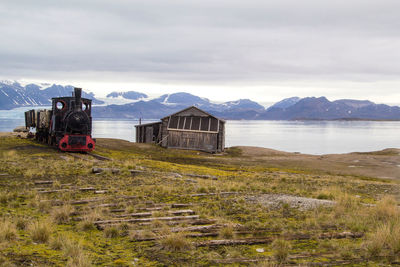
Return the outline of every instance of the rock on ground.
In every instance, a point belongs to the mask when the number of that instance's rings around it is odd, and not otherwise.
[[[13,131],[14,132],[28,132],[29,130],[24,126],[20,126],[16,127]]]
[[[309,198],[289,195],[281,194],[265,194],[257,196],[249,196],[245,198],[250,202],[258,203],[265,206],[279,208],[283,203],[287,203],[290,207],[294,208],[298,208],[302,210],[314,209],[320,206],[333,206],[336,202],[329,200],[325,200]]]

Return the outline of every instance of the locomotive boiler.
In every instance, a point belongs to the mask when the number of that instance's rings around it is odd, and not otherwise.
[[[27,128],[36,128],[35,139],[41,142],[56,146],[62,151],[88,152],[94,150],[95,146],[95,140],[91,138],[92,124],[92,119],[91,115],[92,101],[81,97],[82,89],[80,88],[74,88],[74,93],[72,97],[62,97],[52,98],[52,110],[30,110],[25,113],[25,123]]]

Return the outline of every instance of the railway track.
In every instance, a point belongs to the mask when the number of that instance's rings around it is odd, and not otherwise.
[[[89,161],[89,157],[91,157],[97,160],[104,161],[111,161],[111,159],[94,153],[92,152],[74,153],[76,152],[66,152],[64,153],[72,157],[84,160]]]

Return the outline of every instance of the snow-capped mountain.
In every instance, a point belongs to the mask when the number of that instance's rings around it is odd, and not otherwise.
[[[45,106],[51,104],[51,98],[55,97],[68,96],[72,95],[74,87],[72,86],[65,86],[53,84],[54,85],[46,84],[22,84],[16,81],[0,81],[0,109],[10,109],[18,107],[27,106]],[[87,93],[83,91],[82,93],[82,97],[92,99],[94,104],[102,104],[103,102],[95,98],[93,93]]]
[[[189,106],[196,106],[214,114],[217,116],[222,116],[226,118],[237,118],[238,116],[242,118],[247,118],[255,116],[253,113],[262,112],[266,109],[257,103],[248,99],[242,99],[235,101],[226,102],[221,104],[213,103],[209,99],[196,96],[189,93],[179,92],[180,93],[166,94],[154,99],[148,99],[122,105],[112,105],[104,107],[96,107],[93,113],[95,117],[102,117],[145,118],[156,119],[178,111]]]
[[[226,111],[232,109],[238,109],[253,110],[264,111],[265,109],[264,107],[257,103],[248,99],[240,99],[236,101],[231,101],[219,104],[213,102],[206,98],[202,98],[191,94],[183,92],[178,92],[180,93],[166,94],[161,96],[153,100],[162,104],[172,106],[196,106],[203,109],[211,111],[215,111],[219,112]]]
[[[292,98],[287,98],[280,101],[276,103],[270,107],[269,108],[269,109],[280,108],[285,109],[289,107],[294,105],[302,99],[299,97],[290,97]]]
[[[102,105],[121,105],[138,102],[138,101],[143,100],[149,100],[147,95],[143,93],[134,91],[125,91],[127,92],[119,91],[114,91],[101,98],[97,98],[105,103]]]
[[[247,99],[226,102],[221,104],[214,103],[207,99],[203,98],[187,93],[178,93],[174,94],[168,94],[154,99],[121,105],[112,105],[94,108],[93,117],[112,118],[133,118],[158,119],[192,105],[196,106],[221,118],[228,119],[254,119],[277,120],[338,120],[342,119],[347,120],[400,120],[400,107],[384,105],[379,105],[369,101],[349,100],[344,100],[330,101],[324,97],[311,97],[303,98],[293,97],[279,102],[267,109],[255,102]]]
[[[169,94],[165,94],[155,99],[154,100],[154,101],[167,105],[182,105],[180,104],[191,106],[195,105],[200,107],[205,105],[209,105],[211,104],[210,100],[206,98],[202,98],[188,93],[183,92],[179,92],[177,93]]]
[[[366,107],[372,105],[374,105],[374,103],[370,101],[366,100],[357,100],[345,99],[341,99],[343,100],[338,100],[334,101],[334,103],[347,105],[348,106],[355,108],[361,108]]]
[[[374,103],[367,100],[356,100],[346,99],[331,101],[324,97],[310,97],[302,98],[296,97],[288,98],[278,102],[267,109],[258,103],[247,99],[242,99],[220,103],[213,102],[206,98],[183,92],[167,94],[151,99],[145,94],[139,92],[130,91],[126,92],[113,92],[107,95],[104,102],[95,98],[93,93],[82,92],[83,97],[92,99],[95,105],[104,104],[93,108],[92,117],[103,118],[133,118],[158,119],[190,106],[196,106],[221,118],[228,119],[254,119],[277,120],[336,120],[340,119],[351,120],[357,119],[366,120],[400,120],[400,107]],[[59,85],[24,83],[13,81],[0,81],[0,109],[9,109],[27,106],[49,106],[52,97],[69,96],[73,93],[73,86],[65,86]]]
[[[222,105],[228,107],[228,109],[239,109],[246,110],[263,111],[265,110],[264,106],[261,105],[249,99],[240,99],[236,101],[231,101],[223,103]]]
[[[132,91],[122,92],[118,92],[114,91],[106,96],[108,98],[121,98],[133,100],[136,100],[148,98],[148,97],[146,94],[138,92]]]
[[[301,99],[294,104],[285,108],[277,108],[279,107],[270,108],[259,117],[260,119],[283,120],[400,120],[400,107],[396,106],[391,106],[380,104],[376,104],[370,101],[360,100],[342,100],[330,101],[325,97],[307,97]]]

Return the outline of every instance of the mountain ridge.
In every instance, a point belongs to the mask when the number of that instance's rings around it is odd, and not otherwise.
[[[94,94],[83,92],[83,97],[93,99],[93,110],[92,114],[94,118],[151,119],[158,119],[190,106],[196,106],[214,115],[224,119],[239,120],[243,119],[248,120],[400,120],[400,107],[374,103],[368,100],[339,99],[331,102],[325,97],[293,97],[284,99],[267,108],[249,99],[242,99],[220,103],[213,102],[208,99],[184,92],[165,94],[152,99],[143,93],[133,91],[121,92],[115,91],[107,95],[111,105],[95,106],[105,102],[95,98]],[[72,95],[73,87],[54,84],[24,84],[14,81],[0,81],[0,109],[9,109],[26,106],[39,106],[50,105],[52,97]],[[120,100],[126,101],[121,105]]]
[[[65,86],[56,84],[45,86],[47,85],[40,85],[31,83],[24,85],[18,82],[14,81],[6,81],[2,80],[4,81],[0,81],[0,109],[7,110],[12,109],[17,107],[30,106],[42,106],[51,105],[51,98],[56,97],[71,96],[73,91],[74,87],[69,85]],[[93,93],[89,93],[84,91],[82,93],[82,97],[88,98],[93,100],[93,104],[103,104],[104,102],[95,98]]]
[[[266,109],[256,102],[246,99],[242,99],[235,101],[230,101],[219,104],[213,103],[206,99],[187,93],[179,92],[181,93],[167,94],[148,101],[141,101],[133,103],[94,108],[94,117],[105,118],[129,118],[158,119],[185,108],[189,106],[196,106],[218,117],[225,119],[238,120],[242,119],[251,120],[400,120],[400,107],[381,104],[376,104],[367,100],[359,100],[343,99],[334,101],[330,101],[325,97],[308,97],[304,98],[294,97],[285,99]]]

